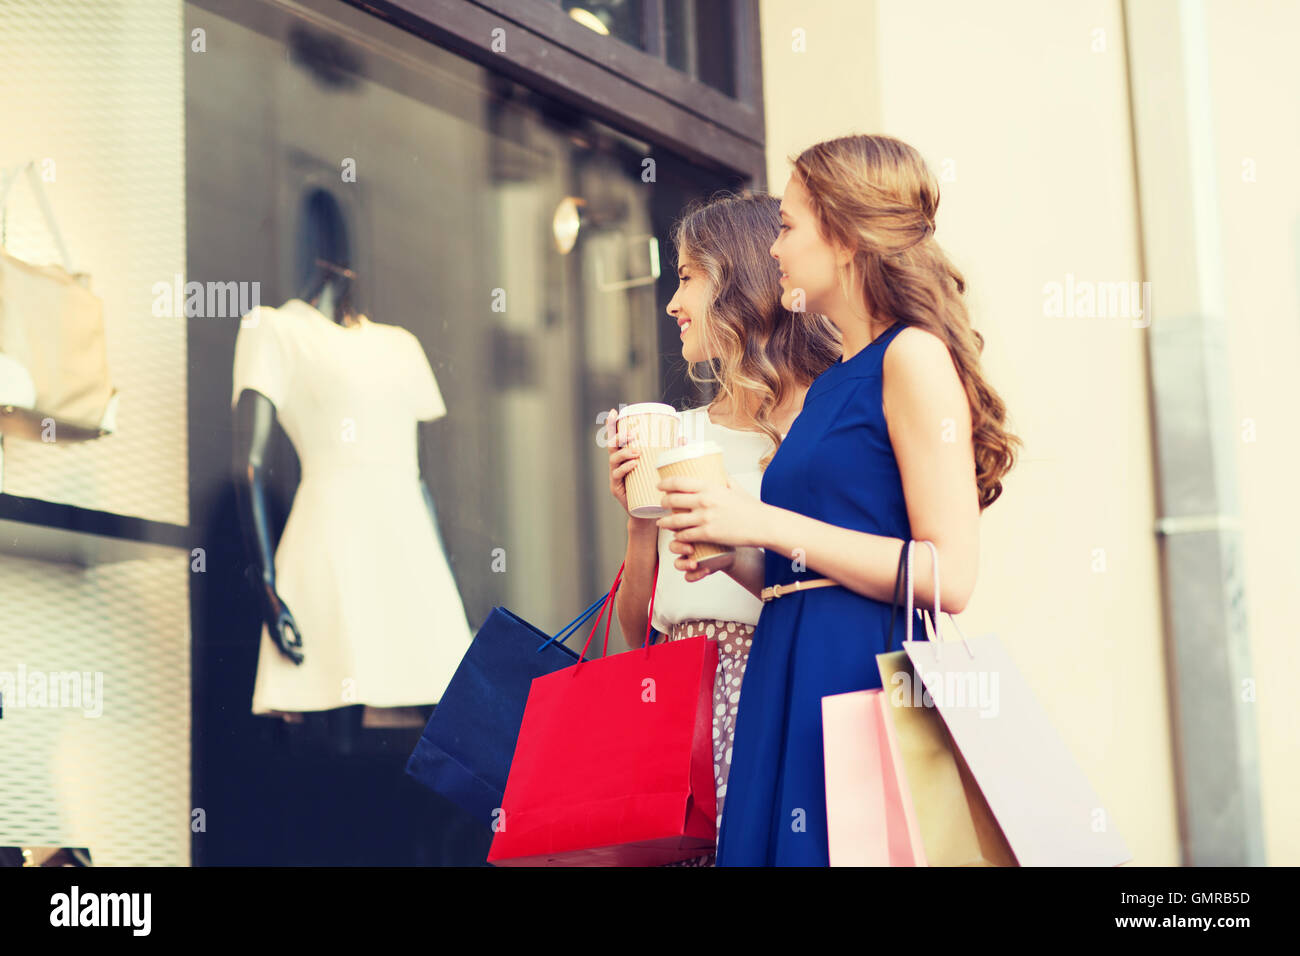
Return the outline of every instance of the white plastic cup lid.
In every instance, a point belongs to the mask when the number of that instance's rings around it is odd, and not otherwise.
[[[618,411],[618,417],[622,418],[630,415],[647,414],[661,414],[679,417],[677,410],[670,405],[661,403],[636,403],[627,406]]]
[[[660,468],[683,461],[714,454],[723,454],[723,448],[719,443],[709,440],[701,440],[687,443],[688,444],[661,451],[658,456],[656,464]]]

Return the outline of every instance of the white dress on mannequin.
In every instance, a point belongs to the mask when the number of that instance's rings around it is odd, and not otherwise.
[[[301,480],[275,556],[276,588],[300,628],[305,661],[298,666],[281,653],[264,624],[251,710],[256,714],[326,710],[358,704],[393,708],[438,702],[472,639],[463,605],[423,496],[417,453],[417,422],[441,418],[447,410],[420,342],[406,329],[362,319],[355,328],[339,325],[302,300],[292,299],[279,308],[259,307],[244,317],[235,343],[232,406],[246,388],[267,396],[301,461]]]

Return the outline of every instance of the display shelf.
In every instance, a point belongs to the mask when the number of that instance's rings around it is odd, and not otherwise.
[[[191,547],[189,527],[4,493],[0,493],[0,554],[87,566],[146,558],[173,557]]]

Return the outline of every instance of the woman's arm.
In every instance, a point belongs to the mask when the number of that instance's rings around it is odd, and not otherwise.
[[[899,333],[884,355],[882,396],[887,423],[904,490],[912,539],[933,541],[940,556],[942,595],[940,609],[956,614],[965,608],[973,591],[978,569],[978,501],[968,400],[945,344],[931,333],[912,328]],[[675,530],[681,542],[708,541],[774,550],[857,592],[884,602],[891,602],[901,540],[842,528],[758,501],[732,485],[726,489],[704,488],[698,479],[678,478],[662,482],[666,506],[691,510],[659,519],[661,526]],[[933,604],[934,582],[927,548],[916,557],[913,578],[918,603]],[[693,581],[709,573],[691,570],[693,559],[685,555],[674,562]]]
[[[656,568],[659,530],[653,518],[642,519],[628,516],[628,538],[622,582],[615,598],[615,608],[625,642],[630,649],[644,644],[649,616],[648,606],[651,596]]]
[[[659,530],[653,519],[641,519],[630,515],[627,498],[626,477],[636,466],[641,450],[636,444],[635,421],[628,433],[634,444],[620,445],[617,432],[618,409],[609,409],[605,419],[605,443],[609,450],[610,488],[612,495],[628,516],[627,525],[628,537],[621,585],[616,593],[611,615],[617,615],[625,644],[631,649],[644,643],[648,625],[648,609],[657,567]]]

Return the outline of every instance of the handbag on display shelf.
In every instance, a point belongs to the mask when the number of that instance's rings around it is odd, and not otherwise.
[[[432,714],[406,766],[406,773],[428,788],[450,800],[489,826],[500,813],[507,779],[532,680],[575,663],[578,655],[562,643],[604,605],[604,594],[552,638],[503,607],[495,607],[479,629]]]
[[[92,440],[115,430],[117,392],[112,386],[108,368],[103,301],[89,289],[89,275],[75,272],[33,161],[13,169],[0,189],[0,217],[7,219],[8,194],[20,175],[26,173],[46,223],[60,253],[62,264],[37,265],[13,256],[3,247],[3,230],[0,226],[0,434],[10,437],[61,442]]]
[[[606,610],[605,648],[622,573],[621,568],[576,664],[533,680],[488,861],[497,866],[595,865],[651,866],[698,857],[716,848],[716,792],[712,748],[712,697],[717,664],[717,643],[702,635],[652,646],[653,589],[644,647],[589,661],[582,660]]]
[[[891,710],[902,738],[905,715],[930,712],[941,718],[945,744],[955,760],[985,860],[996,863],[1004,845],[1020,866],[1118,866],[1132,856],[1095,791],[1030,689],[1029,684],[993,634],[967,640],[950,613],[949,617],[961,641],[943,642],[940,626],[938,552],[932,542],[921,542],[931,549],[935,587],[932,640],[910,640],[913,605],[912,548],[916,542],[907,542],[907,640],[902,644],[909,668],[880,656],[881,674],[908,671],[920,679],[923,689],[910,685],[919,706],[898,706]],[[926,812],[917,796],[918,782],[904,747],[904,758],[928,857],[934,862],[930,839],[943,830],[927,826]]]

